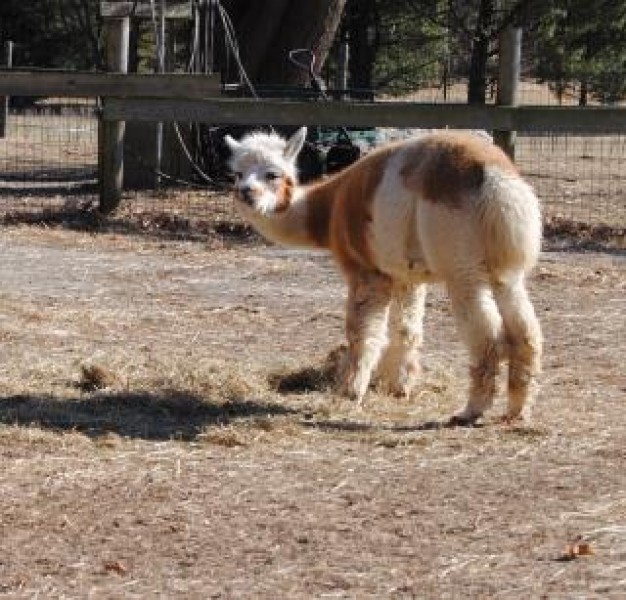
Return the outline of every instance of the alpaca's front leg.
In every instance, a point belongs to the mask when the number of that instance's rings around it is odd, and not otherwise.
[[[387,277],[374,273],[356,275],[351,279],[347,305],[346,330],[348,342],[348,358],[344,384],[345,392],[350,398],[361,402],[366,394],[373,371],[380,359],[383,349],[387,342],[387,328],[392,286],[391,282]]]
[[[395,395],[408,397],[415,387],[421,374],[420,351],[423,339],[423,325],[424,311],[427,287],[424,283],[419,285],[401,285],[394,291],[394,295],[389,322],[389,330],[390,342],[382,358],[378,373],[381,381],[388,390]]]

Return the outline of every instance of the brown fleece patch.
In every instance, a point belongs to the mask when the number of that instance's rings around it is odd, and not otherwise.
[[[288,209],[291,204],[293,197],[295,187],[295,183],[291,177],[283,177],[281,181],[280,186],[276,194],[277,201],[276,205],[275,212],[283,212]]]
[[[372,219],[372,204],[376,190],[379,185],[390,157],[396,151],[397,145],[392,145],[373,152],[343,172],[334,208],[331,229],[331,249],[346,272],[357,270],[376,268],[368,240],[369,225]]]
[[[484,181],[485,167],[495,166],[506,172],[517,175],[518,171],[506,154],[494,144],[475,135],[458,132],[443,132],[430,135],[422,139],[412,147],[408,147],[406,161],[400,172],[406,187],[416,191],[426,200],[458,208],[465,200],[468,193],[478,190]]]

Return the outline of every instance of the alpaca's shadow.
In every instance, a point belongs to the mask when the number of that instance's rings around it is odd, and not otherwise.
[[[414,424],[400,425],[395,425],[367,422],[347,420],[309,420],[301,422],[304,426],[328,432],[365,433],[378,433],[382,432],[402,434],[403,433],[414,433],[432,431],[453,427],[449,420],[445,421],[426,421]]]
[[[440,420],[430,420],[404,425],[348,420],[334,420],[330,419],[318,420],[313,419],[302,421],[303,426],[327,432],[337,432],[361,434],[364,433],[380,433],[403,434],[437,431],[446,429],[469,428],[471,429],[484,427],[485,423],[481,421],[465,422],[458,422],[451,418]]]
[[[226,425],[235,422],[289,414],[297,412],[278,404],[249,400],[230,400],[223,402],[215,402],[186,391],[176,390],[165,390],[157,392],[98,392],[75,399],[60,398],[50,395],[18,395],[0,398],[0,423],[7,425],[35,425],[42,428],[57,431],[78,431],[92,437],[115,433],[125,437],[158,440],[177,439],[190,442],[208,427]]]
[[[270,384],[279,394],[301,394],[313,391],[331,393],[335,385],[340,368],[342,354],[346,351],[341,346],[331,352],[323,365],[298,369],[288,372],[276,373],[269,377]],[[412,424],[396,425],[349,420],[345,419],[339,420],[307,418],[301,421],[302,426],[329,432],[360,433],[374,433],[379,432],[403,434],[434,431],[461,427],[470,428],[478,428],[484,425],[483,421],[463,422],[450,418],[440,420],[430,420]]]

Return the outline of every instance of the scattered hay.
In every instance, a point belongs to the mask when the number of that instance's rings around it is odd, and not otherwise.
[[[240,433],[231,427],[220,427],[209,429],[200,435],[198,436],[200,440],[206,443],[214,445],[221,446],[228,448],[243,447],[248,445]]]
[[[80,368],[80,378],[78,382],[77,387],[83,391],[88,392],[111,388],[121,383],[121,377],[111,369],[97,364],[83,364]]]
[[[214,206],[214,212],[208,217],[191,216],[183,214],[175,199],[163,199],[160,210],[155,209],[153,202],[147,207],[123,204],[113,215],[105,215],[98,210],[95,199],[90,198],[84,201],[70,202],[62,205],[33,209],[26,203],[22,206],[6,211],[0,216],[0,224],[9,226],[26,225],[48,229],[52,228],[95,233],[110,233],[147,236],[155,238],[177,240],[219,240],[245,244],[259,241],[259,235],[233,211],[225,209],[223,199],[214,201],[221,202],[222,206]]]
[[[516,438],[532,440],[544,438],[549,435],[549,430],[543,427],[533,426],[528,424],[516,423],[517,424],[503,427],[503,434]]]
[[[268,382],[271,388],[280,394],[305,394],[311,392],[329,392],[336,384],[342,371],[347,349],[345,345],[341,345],[330,351],[322,364],[317,366],[307,366],[292,371],[282,370],[268,375]]]
[[[592,224],[559,217],[553,217],[546,220],[544,224],[544,236],[548,242],[556,243],[557,246],[562,245],[582,249],[613,249],[622,250],[626,249],[626,228],[601,224]]]
[[[309,314],[339,314],[340,290],[323,264],[261,252],[240,263],[250,268],[250,278],[230,281],[227,291],[202,287],[221,266],[240,259],[236,252],[208,252],[206,245],[157,246],[153,240],[15,228],[5,235],[5,283],[1,303],[4,360],[1,373],[0,432],[3,562],[0,566],[0,592],[26,597],[83,596],[96,589],[106,597],[138,596],[314,597],[343,594],[353,597],[533,597],[544,593],[568,598],[581,593],[620,597],[624,551],[623,418],[622,350],[615,337],[623,321],[623,263],[615,257],[552,256],[542,262],[549,278],[533,281],[547,344],[543,399],[536,407],[536,426],[446,428],[445,419],[464,404],[467,385],[463,354],[441,295],[434,290],[427,313],[424,378],[411,398],[395,398],[373,388],[361,407],[330,392],[341,362],[341,349],[324,358],[319,349],[341,333],[335,318],[305,321]],[[207,307],[238,305],[248,293],[280,325],[230,311],[207,316]],[[100,389],[107,378],[91,373],[96,388],[82,393],[75,389],[81,365],[104,366],[124,382]],[[267,278],[274,267],[289,268],[298,292],[287,302],[278,276]],[[301,363],[267,378],[273,364],[303,356]],[[60,272],[59,260],[76,261],[86,269]],[[47,247],[69,250],[67,256],[45,252]],[[501,413],[502,393],[493,413]],[[72,293],[81,284],[85,294]]]
[[[318,367],[304,367],[295,371],[274,373],[268,376],[268,383],[277,393],[286,394],[292,393],[299,394],[315,391],[323,392],[330,388],[331,382],[328,377],[328,374]]]

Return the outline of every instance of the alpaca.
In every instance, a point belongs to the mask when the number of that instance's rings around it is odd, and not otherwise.
[[[234,174],[236,204],[243,217],[265,237],[278,243],[329,249],[348,282],[346,329],[348,345],[342,392],[361,403],[375,374],[394,394],[409,396],[419,380],[426,286],[436,281],[446,285],[458,328],[470,354],[470,390],[466,407],[451,418],[450,424],[471,424],[493,403],[500,363],[508,359],[508,402],[505,418],[511,420],[525,417],[534,397],[542,347],[540,326],[525,287],[525,274],[536,264],[540,250],[541,224],[539,201],[505,153],[487,139],[469,133],[446,131],[431,133],[376,149],[339,173],[302,187],[297,184],[296,159],[306,138],[306,128],[301,128],[287,141],[275,134],[251,133],[238,142],[228,135],[225,140],[231,152],[230,166]]]

